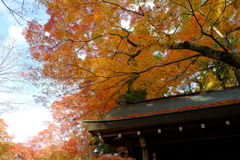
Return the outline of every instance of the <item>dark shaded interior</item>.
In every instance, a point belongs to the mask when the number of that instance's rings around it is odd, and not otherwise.
[[[153,153],[155,153],[156,157],[157,160],[177,160],[175,159],[184,160],[239,160],[240,158],[240,153],[239,155],[240,147],[240,135],[235,137],[220,138],[214,139],[200,140],[190,141],[180,142],[176,142],[160,144],[152,144],[148,146],[149,154],[149,159],[152,160],[153,158]],[[129,150],[130,156],[134,157],[138,160],[142,160],[142,157],[141,148],[136,146],[131,146],[133,147],[129,147]]]

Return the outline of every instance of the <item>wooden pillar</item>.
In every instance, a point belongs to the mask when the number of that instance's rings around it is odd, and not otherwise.
[[[145,138],[143,137],[139,137],[140,143],[140,145],[142,149],[142,154],[143,160],[148,160],[148,150],[146,144]]]
[[[157,160],[156,153],[153,153],[152,155],[153,159],[152,157],[153,160]]]

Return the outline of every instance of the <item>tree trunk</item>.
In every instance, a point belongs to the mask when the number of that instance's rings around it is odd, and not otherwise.
[[[236,77],[236,79],[238,83],[239,86],[240,84],[240,69],[238,69],[234,67],[234,73]]]

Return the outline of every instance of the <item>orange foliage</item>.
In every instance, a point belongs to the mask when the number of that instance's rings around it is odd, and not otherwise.
[[[72,86],[71,90],[55,101],[51,108],[54,112],[56,118],[60,120],[65,118],[62,114],[72,116],[71,123],[74,124],[74,120],[87,119],[98,119],[109,110],[115,106],[115,101],[128,90],[145,90],[147,93],[147,99],[151,99],[160,97],[166,94],[177,94],[183,90],[187,86],[194,86],[189,88],[193,90],[199,89],[202,90],[217,87],[209,83],[219,83],[219,80],[204,70],[214,64],[215,60],[205,57],[213,57],[211,56],[199,57],[202,52],[198,55],[192,48],[182,48],[172,49],[170,46],[186,41],[201,47],[208,47],[217,52],[224,51],[227,53],[232,53],[239,49],[239,29],[236,28],[240,25],[239,18],[239,3],[236,1],[233,3],[221,0],[209,0],[204,4],[199,0],[188,1],[184,0],[164,1],[139,1],[129,0],[125,1],[69,0],[43,0],[41,1],[46,7],[50,18],[46,24],[42,25],[34,20],[28,24],[25,35],[30,47],[31,57],[42,64],[39,68],[41,75],[37,72],[32,74],[34,80],[38,76],[46,78],[55,89],[58,84],[62,86],[63,92],[67,86]],[[209,77],[206,82],[203,77]],[[234,86],[234,80],[229,84]],[[199,88],[198,84],[206,86]],[[227,39],[230,43],[225,43]]]
[[[215,64],[215,60],[209,58],[219,59],[212,56],[206,56],[201,51],[199,55],[191,48],[175,48],[170,46],[177,46],[185,41],[195,45],[213,50],[212,54],[220,52],[232,53],[240,47],[239,40],[239,9],[240,5],[238,1],[209,0],[204,3],[200,0],[149,1],[141,0],[137,1],[133,0],[118,1],[114,0],[105,1],[93,0],[40,0],[44,4],[50,17],[47,23],[42,25],[35,20],[28,23],[28,27],[25,31],[25,36],[29,44],[32,58],[41,64],[39,68],[35,68],[30,76],[34,81],[45,77],[46,83],[42,84],[47,95],[51,92],[51,88],[55,89],[53,93],[62,93],[61,97],[58,97],[50,107],[54,119],[58,126],[51,125],[36,137],[36,142],[40,141],[46,145],[49,153],[53,153],[56,145],[46,144],[51,141],[61,146],[57,152],[66,159],[66,155],[77,156],[87,150],[86,144],[90,141],[88,136],[81,123],[81,119],[101,119],[108,111],[114,107],[117,99],[122,95],[132,90],[146,91],[148,100],[185,91],[185,87],[191,91],[217,88],[220,80],[216,77],[215,72],[211,67]],[[233,85],[237,82],[233,79],[233,71],[226,74],[231,78],[226,85]],[[66,141],[55,139],[50,133],[63,136]],[[208,107],[204,105],[181,108],[188,109]],[[179,110],[168,110],[163,112],[174,112]]]
[[[59,126],[55,124],[48,122],[48,126],[45,130],[41,131],[38,135],[33,137],[21,147],[20,148],[18,144],[14,146],[13,147],[9,153],[13,154],[11,155],[17,154],[22,157],[22,153],[24,153],[24,155],[31,155],[32,159],[54,159],[63,160],[68,159],[89,158],[94,157],[93,151],[96,146],[90,146],[91,139],[89,135],[85,130],[74,127],[68,127],[68,130],[65,130],[65,128],[61,128],[61,125]],[[29,151],[25,153],[25,150]]]
[[[9,136],[6,130],[8,125],[5,123],[4,119],[0,119],[0,135],[1,135],[0,139],[0,143],[6,142],[11,140],[12,138],[13,137]]]
[[[3,155],[3,158],[12,159],[19,159],[28,160],[32,160],[35,156],[34,157],[35,153],[33,149],[32,151],[32,148],[23,143],[18,143],[16,144],[11,146],[9,150]]]

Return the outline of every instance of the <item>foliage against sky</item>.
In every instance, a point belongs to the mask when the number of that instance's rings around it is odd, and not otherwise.
[[[0,114],[4,113],[21,108],[22,109],[28,106],[33,105],[33,98],[29,96],[36,88],[31,84],[23,78],[23,73],[29,67],[33,64],[29,56],[29,52],[27,52],[27,44],[22,34],[23,28],[26,24],[28,20],[33,19],[37,19],[41,22],[43,17],[48,18],[43,14],[41,14],[41,18],[36,14],[41,12],[41,8],[39,4],[33,0],[2,0],[0,3],[0,11],[1,9],[0,17],[1,21],[0,36],[0,95]]]
[[[211,83],[202,80],[207,72],[200,72],[209,67],[215,68],[213,72],[220,66],[227,64],[231,72],[227,73],[231,77],[229,82],[225,82],[226,86],[234,81],[233,67],[240,68],[239,45],[239,29],[240,24],[239,15],[240,2],[236,0],[209,0],[205,1],[197,0],[165,0],[161,1],[155,0],[141,0],[137,1],[133,0],[116,1],[112,0],[107,1],[103,0],[42,0],[41,3],[45,5],[50,18],[45,25],[41,25],[35,20],[31,21],[25,32],[26,38],[29,44],[32,57],[43,66],[34,70],[40,72],[44,78],[52,79],[66,86],[74,84],[78,86],[73,89],[75,93],[69,93],[61,100],[54,103],[59,106],[76,108],[83,115],[92,115],[87,117],[93,120],[96,110],[99,116],[114,107],[115,101],[121,95],[125,94],[129,90],[145,90],[147,94],[147,99],[160,97],[170,92],[178,93],[180,88],[187,85],[191,88],[195,87],[203,89],[198,84],[205,85],[205,89],[211,89]],[[213,73],[209,73],[208,77],[212,77],[212,82],[217,83],[225,77],[221,74],[218,80]],[[33,74],[33,78],[37,78],[38,74]],[[222,61],[221,65],[216,64]]]
[[[16,154],[21,157],[33,157],[53,159],[72,159],[78,157],[84,157],[80,154],[90,153],[92,148],[85,145],[91,141],[85,137],[88,133],[81,127],[81,119],[95,119],[102,118],[105,113],[115,106],[115,101],[124,95],[136,93],[141,91],[147,99],[156,98],[173,94],[177,94],[182,91],[189,92],[200,91],[222,87],[226,87],[237,84],[235,76],[240,66],[239,50],[240,10],[240,2],[236,0],[161,0],[126,0],[122,1],[112,0],[39,0],[46,8],[50,18],[46,24],[42,25],[36,20],[29,22],[24,34],[29,44],[32,58],[38,62],[37,68],[32,67],[30,76],[37,84],[42,77],[51,85],[44,88],[45,94],[53,94],[59,92],[59,86],[65,94],[53,103],[50,108],[55,121],[58,125],[51,124],[30,142],[31,147],[21,144],[13,145],[6,156]],[[46,146],[42,151],[35,148],[40,148],[39,144]],[[50,91],[56,87],[58,90]]]

